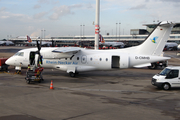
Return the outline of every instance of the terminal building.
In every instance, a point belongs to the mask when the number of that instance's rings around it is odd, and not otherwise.
[[[146,25],[146,29],[131,29],[130,31],[130,35],[112,35],[106,34],[108,35],[103,35],[104,40],[108,42],[116,41],[123,42],[127,45],[130,46],[138,45],[141,44],[152,31],[157,25],[157,24],[153,23],[155,24],[144,24],[145,27]],[[95,35],[87,35],[81,36],[77,35],[79,36],[62,36],[54,37],[43,39],[41,40],[46,41],[52,41],[58,46],[72,46],[76,45],[85,46],[94,46]],[[180,23],[177,23],[173,28],[169,38],[168,41],[169,42],[175,42],[179,44],[180,44]],[[10,40],[14,42],[16,44],[24,44],[25,41],[27,41],[26,37],[22,38],[21,37],[17,37],[15,38],[11,38]],[[38,38],[31,38],[33,41],[40,40],[40,37],[36,37]]]

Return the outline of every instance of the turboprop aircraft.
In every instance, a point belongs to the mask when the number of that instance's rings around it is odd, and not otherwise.
[[[14,66],[16,66],[15,68],[23,67],[27,67],[29,63],[30,64],[33,65],[37,65],[38,61],[41,61],[42,67],[47,68],[51,68],[60,70],[65,71],[70,74],[71,77],[75,77],[76,73],[87,71],[98,70],[108,70],[116,68],[122,69],[124,68],[137,67],[141,67],[150,66],[150,63],[171,59],[168,57],[164,57],[160,56],[174,24],[172,22],[165,21],[161,22],[157,25],[157,26],[141,45],[128,48],[121,49],[101,50],[97,50],[87,49],[76,47],[62,47],[56,48],[58,47],[41,48],[38,42],[37,43],[38,48],[23,49],[18,52],[13,56],[9,58],[6,62],[6,64]]]

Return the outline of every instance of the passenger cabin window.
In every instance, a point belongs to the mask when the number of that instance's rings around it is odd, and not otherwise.
[[[79,57],[77,57],[77,60],[79,60]]]
[[[98,59],[101,61],[102,61],[102,58]]]
[[[93,59],[94,58],[90,58],[91,62]]]
[[[108,61],[108,58],[106,58],[106,61]]]
[[[179,70],[172,70],[168,73],[167,78],[175,78],[179,76]]]

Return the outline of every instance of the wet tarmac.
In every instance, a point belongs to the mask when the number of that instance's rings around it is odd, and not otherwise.
[[[13,67],[10,67],[8,72],[0,72],[0,120],[62,120],[120,120],[118,119],[127,120],[150,120],[154,119],[173,120],[180,120],[180,88],[173,89],[168,91],[161,90],[151,85],[151,79],[153,75],[160,72],[163,68],[159,68],[156,70],[151,70],[146,68],[138,69],[133,68],[129,69],[105,71],[96,71],[80,73],[77,77],[73,78],[64,72],[53,69],[44,69],[43,76],[45,80],[41,83],[35,82],[28,84],[25,82],[26,70],[24,69],[22,70],[22,74],[15,74]],[[178,64],[178,56],[177,58],[169,62],[170,63]],[[175,53],[171,52],[167,52],[166,56],[167,55],[175,56]],[[52,79],[54,90],[50,90],[50,85]]]

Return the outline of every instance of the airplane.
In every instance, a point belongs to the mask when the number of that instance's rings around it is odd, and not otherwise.
[[[168,50],[177,50],[178,48],[178,44],[175,42],[168,42],[165,44],[165,48],[163,49]]]
[[[10,46],[15,44],[11,41],[7,41],[2,40],[0,41],[0,45]]]
[[[52,45],[52,42],[50,42],[42,41],[42,45],[41,43],[42,46],[47,46],[48,47]],[[33,42],[24,42],[24,43],[32,45],[35,45],[33,46],[37,45],[36,41],[31,41]]]
[[[100,33],[99,36],[99,45],[106,46],[111,47],[109,46],[116,47],[124,48],[125,44],[122,42],[105,42],[104,39]]]
[[[13,56],[9,58],[6,62],[7,65],[11,65],[16,67],[14,68],[17,70],[22,67],[27,67],[29,63],[30,64],[33,65],[37,65],[41,60],[41,63],[42,67],[47,68],[55,69],[65,71],[72,77],[75,77],[76,74],[80,72],[98,70],[124,69],[126,68],[137,67],[142,67],[149,66],[154,62],[166,60],[170,59],[170,57],[166,57],[160,56],[167,41],[171,31],[174,24],[171,22],[165,21],[161,21],[157,26],[141,45],[136,46],[122,49],[95,50],[76,47],[48,47],[50,48],[41,47],[37,40],[37,48],[33,48],[25,49],[19,51]]]
[[[36,41],[32,41],[30,37],[27,35],[27,42],[24,43],[32,45],[37,45]],[[41,44],[43,46],[48,46],[48,47],[52,45],[52,42],[50,42],[42,41]]]

